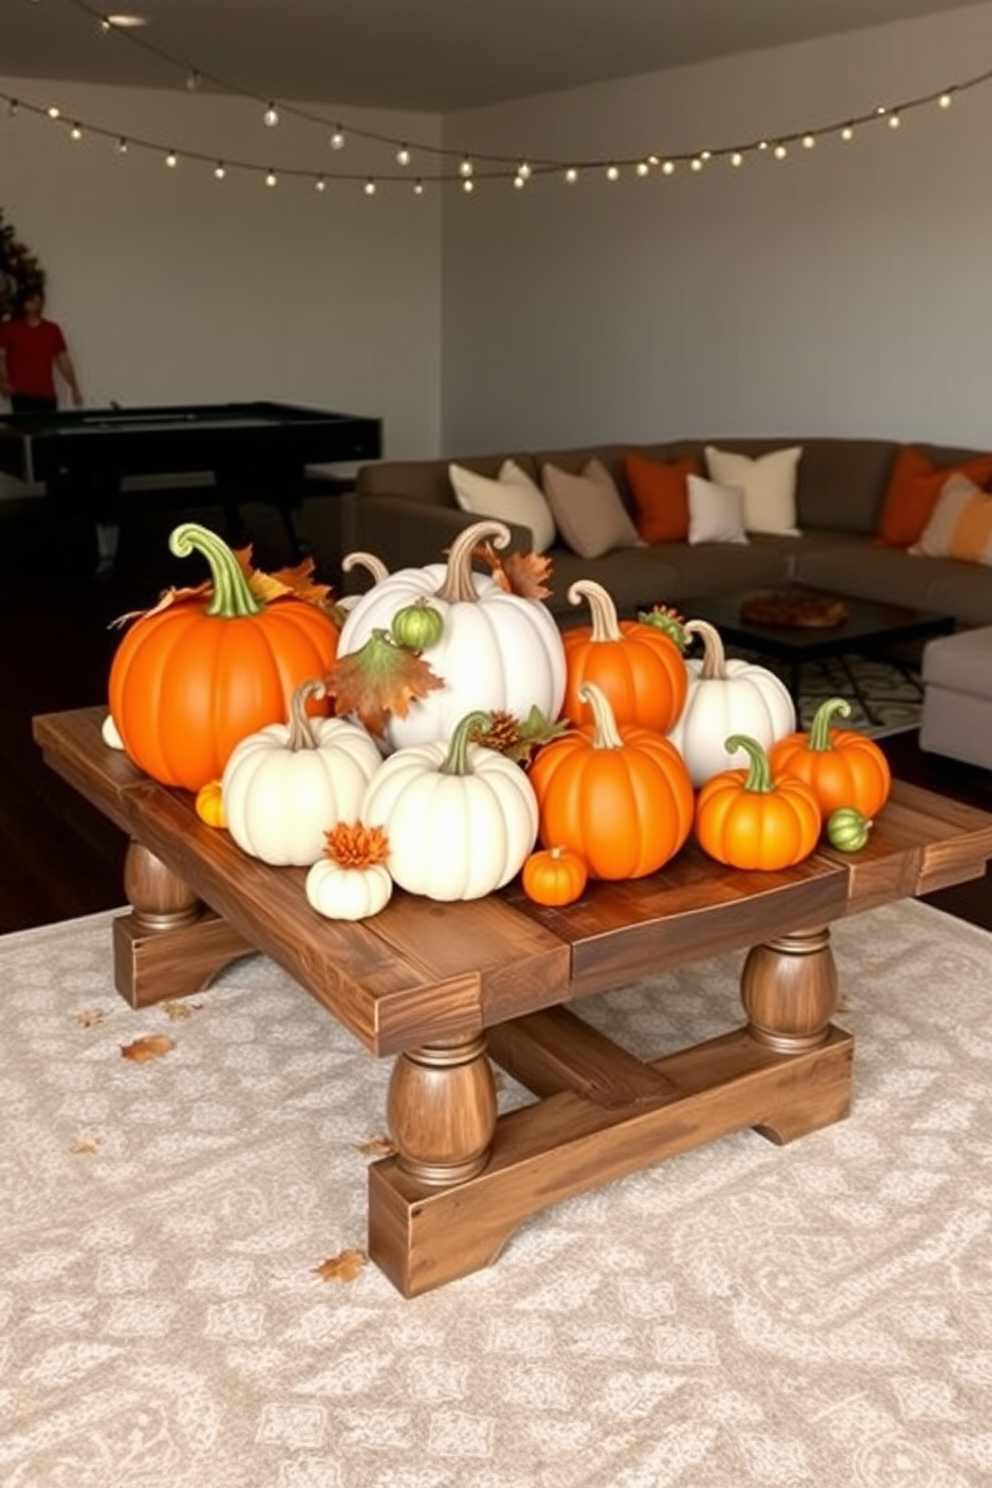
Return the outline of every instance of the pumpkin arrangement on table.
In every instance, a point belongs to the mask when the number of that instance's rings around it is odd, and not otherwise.
[[[576,902],[594,880],[634,879],[663,869],[693,834],[703,852],[742,870],[775,870],[799,862],[825,838],[839,852],[861,849],[892,784],[884,754],[869,738],[829,725],[850,710],[841,698],[823,704],[807,734],[796,733],[794,707],[782,683],[767,669],[727,659],[714,627],[661,607],[621,621],[609,592],[590,580],[575,582],[568,597],[591,608],[591,623],[560,632],[545,605],[548,559],[499,552],[510,539],[504,524],[485,519],[462,530],[443,562],[389,573],[372,554],[349,554],[342,566],[366,568],[373,582],[363,595],[335,604],[328,586],[314,583],[311,563],[265,576],[208,530],[187,522],[169,538],[173,553],[202,553],[211,576],[196,588],[169,591],[153,609],[135,619],[112,661],[105,738],[160,784],[192,791],[200,821],[228,832],[242,851],[271,864],[308,869],[303,892],[316,912],[334,918],[365,918],[384,909],[395,886],[441,901],[483,897],[518,878],[525,896],[552,909]],[[703,657],[686,659],[683,649],[696,636],[704,642]]]

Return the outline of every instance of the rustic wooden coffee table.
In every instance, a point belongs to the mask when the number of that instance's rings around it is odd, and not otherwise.
[[[751,873],[722,868],[688,845],[663,872],[643,880],[593,885],[579,903],[557,911],[535,906],[513,889],[470,903],[443,904],[397,892],[383,913],[358,925],[324,920],[305,901],[304,870],[272,869],[244,855],[224,832],[201,824],[188,794],[158,786],[102,744],[102,708],[36,717],[33,731],[48,763],[131,837],[124,882],[131,909],[114,922],[115,982],[134,1007],[199,991],[233,958],[255,950],[273,957],[376,1056],[396,1055],[386,1112],[397,1154],[370,1167],[368,1252],[403,1294],[413,1296],[491,1263],[522,1220],[553,1203],[748,1125],[783,1143],[844,1117],[851,1101],[852,1037],[832,1024],[838,987],[828,925],[847,915],[980,876],[992,854],[992,815],[898,783],[864,850],[850,858],[827,848],[786,873]],[[740,989],[745,1018],[721,1037],[644,1064],[586,1025],[565,1004],[711,955],[744,950]],[[490,1056],[534,1093],[536,1101],[499,1117]]]

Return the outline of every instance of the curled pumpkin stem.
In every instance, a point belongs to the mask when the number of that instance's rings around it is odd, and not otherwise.
[[[702,666],[699,675],[701,680],[727,680],[725,651],[722,639],[717,629],[707,621],[696,619],[686,621],[683,628],[684,636],[687,640],[697,635],[701,637],[704,647]]]
[[[301,683],[294,691],[291,702],[287,748],[293,752],[317,748],[317,741],[306,710],[306,705],[310,698],[323,698],[326,694],[325,683],[317,679],[309,679]]]
[[[834,715],[849,717],[852,711],[850,703],[842,697],[835,697],[826,700],[817,708],[810,726],[806,746],[810,751],[819,752],[831,750],[834,746],[830,736],[830,722]]]
[[[766,751],[757,740],[750,736],[736,734],[727,737],[724,744],[726,751],[731,755],[739,749],[743,749],[749,757],[750,763],[742,788],[748,791],[759,793],[771,793],[775,788],[775,783],[772,777],[770,765]]]
[[[475,710],[462,718],[453,732],[445,759],[439,767],[439,773],[463,776],[473,773],[468,758],[468,749],[471,733],[487,733],[492,725],[491,715],[481,710]]]
[[[511,540],[510,529],[503,523],[490,518],[470,525],[460,532],[453,542],[448,552],[445,577],[436,592],[436,597],[450,603],[460,601],[475,602],[478,598],[472,579],[471,560],[474,547],[485,538],[491,537],[497,548],[505,548]]]
[[[620,629],[615,603],[608,591],[599,582],[589,579],[580,579],[572,583],[566,593],[570,604],[577,605],[584,599],[589,603],[591,622],[590,642],[623,640],[623,635]]]
[[[213,595],[205,614],[224,618],[243,618],[259,614],[263,607],[252,596],[247,579],[234,553],[218,535],[197,523],[182,523],[173,530],[169,539],[170,550],[178,557],[188,556],[195,551],[202,553],[210,566]]]
[[[594,748],[605,749],[614,749],[623,747],[623,740],[617,725],[614,712],[605,693],[595,683],[585,682],[578,687],[578,697],[589,704],[593,715],[594,729],[592,743]]]

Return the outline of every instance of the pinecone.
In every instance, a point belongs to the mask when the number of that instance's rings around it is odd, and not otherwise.
[[[521,740],[520,721],[515,716],[505,710],[495,709],[488,713],[490,725],[488,730],[474,729],[469,734],[469,741],[506,754],[510,753]]]

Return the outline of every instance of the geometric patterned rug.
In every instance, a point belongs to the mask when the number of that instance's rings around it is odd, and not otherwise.
[[[856,1038],[853,1110],[847,1119],[782,1148],[747,1129],[541,1212],[518,1229],[494,1267],[407,1302],[372,1264],[364,1264],[366,1168],[382,1140],[388,1061],[374,1059],[271,960],[247,956],[187,1002],[132,1011],[112,989],[109,915],[0,937],[0,1488],[986,1488],[992,1479],[992,1048],[987,1000],[992,936],[926,906],[905,902],[841,920],[831,929],[843,1001],[836,1020]],[[575,1010],[643,1059],[696,1042],[740,1021],[740,956],[729,954],[584,1001]],[[137,1040],[154,1040],[157,1058],[121,1057]],[[322,1263],[351,1253],[356,1264],[331,1279]],[[528,1097],[508,1079],[499,1096],[504,1109]]]
[[[800,727],[808,728],[816,709],[826,698],[841,696],[852,704],[851,717],[834,719],[834,726],[855,729],[876,738],[917,728],[920,722],[923,698],[922,682],[917,671],[887,662],[853,654],[802,663],[800,686]],[[742,656],[774,672],[788,682],[788,668],[774,659],[728,647],[728,654]]]

